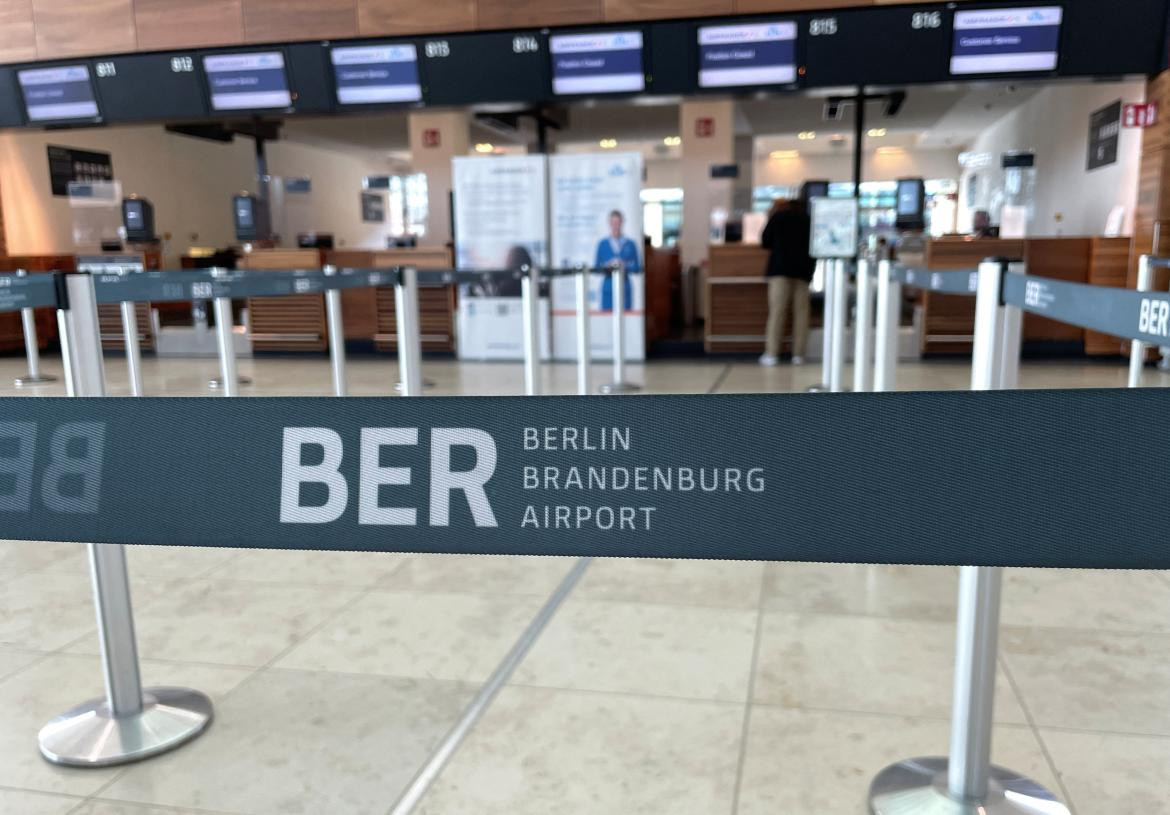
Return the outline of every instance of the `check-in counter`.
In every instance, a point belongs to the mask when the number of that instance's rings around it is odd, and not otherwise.
[[[254,351],[325,351],[328,347],[328,340],[324,296],[321,292],[277,297],[254,297],[248,299],[250,338]],[[288,269],[312,269],[321,267],[321,251],[316,249],[256,249],[242,257],[237,268],[256,271]]]
[[[351,289],[342,291],[342,309],[346,340],[373,341],[378,350],[393,351],[397,348],[396,318],[393,287]],[[456,289],[454,285],[419,285],[420,328],[423,350],[453,352],[455,348]],[[339,267],[366,268],[380,268],[400,266],[449,269],[453,266],[450,250],[444,247],[427,248],[423,247],[380,250],[333,250],[326,252],[325,263]]]
[[[1029,274],[1072,282],[1125,287],[1130,241],[1129,237],[1042,237],[1022,239],[943,237],[926,241],[923,256],[902,255],[900,259],[905,263],[922,265],[930,269],[949,269],[973,267],[987,257],[1023,258]],[[923,317],[923,354],[967,354],[971,351],[974,326],[974,301],[971,297],[922,291],[917,294]],[[1057,322],[1034,314],[1025,314],[1022,333],[1024,344],[1090,355],[1112,355],[1122,352],[1121,339]]]

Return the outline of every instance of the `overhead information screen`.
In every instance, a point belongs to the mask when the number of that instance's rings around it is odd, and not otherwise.
[[[344,105],[389,104],[421,101],[422,97],[416,45],[407,43],[338,47],[332,48],[331,55],[338,103]]]
[[[820,12],[807,18],[800,35],[802,62],[807,71],[800,76],[800,85],[807,87],[832,87],[861,84],[893,84],[943,82],[949,80],[948,65],[951,45],[950,14],[944,5],[924,6],[877,6],[867,9]]]
[[[1057,69],[1062,12],[1059,6],[956,11],[954,15],[954,35],[950,67],[951,75],[1037,72],[1049,72]]]
[[[556,35],[550,36],[553,93],[559,95],[621,93],[641,92],[646,87],[643,63],[643,34],[638,30]]]
[[[187,53],[138,55],[116,57],[94,62],[95,80],[101,99],[105,120],[112,122],[188,119],[198,119],[208,114],[201,81],[197,75],[197,58]]]
[[[791,21],[770,22],[734,25],[705,26],[698,29],[699,62],[698,82],[701,88],[735,87],[794,83],[797,77],[795,48],[797,33],[796,23]]]
[[[30,123],[96,119],[100,116],[88,65],[81,64],[48,68],[18,70],[18,81],[24,98],[27,117]]]
[[[424,40],[422,48],[427,103],[437,105],[461,105],[492,102],[535,102],[547,96],[547,62],[544,43],[538,32],[497,32],[456,35]]]
[[[292,102],[283,54],[278,51],[242,53],[206,56],[202,59],[208,84],[212,111],[259,110],[266,109],[289,108]]]

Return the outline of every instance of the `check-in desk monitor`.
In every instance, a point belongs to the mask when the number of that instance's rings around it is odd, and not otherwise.
[[[731,25],[701,26],[697,33],[699,62],[698,83],[701,88],[717,88],[793,84],[797,79],[796,50],[797,26],[794,21],[777,21]]]
[[[132,242],[148,242],[156,239],[155,231],[153,206],[148,199],[134,197],[122,199],[122,217],[126,240]]]
[[[43,123],[85,121],[92,121],[101,118],[88,64],[76,64],[56,67],[18,70],[17,74],[24,101],[27,118],[30,123]]]
[[[925,187],[924,180],[920,178],[906,178],[897,180],[896,197],[895,226],[900,230],[921,230],[925,228]]]
[[[236,239],[242,242],[249,241],[266,240],[271,237],[271,229],[267,202],[252,194],[241,194],[233,196],[233,211]]]
[[[339,105],[359,105],[408,103],[422,101],[422,91],[419,75],[417,47],[411,43],[333,47],[330,55],[335,82],[337,101]]]
[[[211,109],[215,112],[284,109],[292,106],[292,98],[283,53],[279,51],[209,55],[203,57],[204,71],[207,79]]]
[[[579,95],[642,92],[645,88],[643,33],[638,30],[626,30],[552,35],[549,40],[553,94],[559,95]]]
[[[1060,6],[1029,7],[955,11],[953,24],[954,32],[950,65],[951,75],[992,74],[1008,74],[1056,71],[1058,64],[1060,39],[1063,14]]]

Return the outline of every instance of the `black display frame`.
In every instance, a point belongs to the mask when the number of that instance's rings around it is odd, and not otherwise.
[[[545,87],[547,102],[619,99],[625,99],[654,93],[652,75],[648,69],[653,63],[653,46],[651,33],[652,25],[644,23],[632,24],[605,24],[593,26],[576,26],[560,28],[546,28],[541,30],[541,34],[544,39],[546,58],[546,82]],[[592,92],[577,94],[557,94],[553,89],[555,81],[555,73],[553,63],[552,38],[556,36],[615,33],[625,31],[639,31],[642,36],[642,67],[643,86],[641,90],[633,91],[601,92]]]
[[[693,20],[690,25],[688,62],[689,66],[689,77],[694,94],[707,96],[714,95],[741,97],[772,93],[790,93],[804,89],[803,78],[807,69],[805,46],[808,37],[807,26],[810,16],[805,13],[779,13],[775,14]],[[792,22],[796,27],[796,36],[794,42],[795,77],[793,83],[784,83],[710,87],[704,87],[700,84],[699,73],[701,66],[700,46],[698,40],[700,30],[706,28],[773,23],[774,22]]]
[[[427,96],[428,80],[423,65],[424,41],[411,37],[397,38],[366,38],[350,40],[334,40],[322,45],[328,77],[327,84],[330,90],[333,113],[343,115],[349,115],[354,113],[419,109],[427,106]],[[420,90],[420,97],[418,101],[395,102],[383,102],[364,104],[342,103],[339,98],[335,66],[332,62],[332,54],[335,48],[345,48],[386,45],[403,45],[408,44],[415,46],[415,63],[418,74]]]
[[[95,78],[95,59],[81,59],[79,60],[57,60],[42,63],[38,62],[13,66],[12,80],[15,84],[17,96],[21,103],[21,117],[27,126],[50,129],[93,126],[105,124],[104,108]],[[28,101],[19,75],[24,71],[73,67],[84,67],[87,71],[89,87],[98,111],[97,117],[79,117],[60,119],[32,119],[28,109]]]
[[[944,69],[949,82],[970,82],[1012,80],[1037,80],[1059,78],[1067,49],[1067,42],[1069,27],[1070,3],[1049,1],[1040,3],[1022,4],[1018,2],[963,4],[959,6],[951,4],[947,25],[949,46]],[[950,63],[954,53],[955,19],[957,13],[1032,8],[1048,8],[1056,7],[1061,9],[1061,22],[1058,40],[1056,65],[1051,71],[1020,71],[956,74],[951,73]]]
[[[297,90],[293,81],[288,50],[285,44],[272,44],[259,47],[199,50],[197,67],[203,81],[204,99],[210,120],[219,121],[242,117],[260,116],[278,113],[296,114]],[[205,66],[207,57],[273,53],[281,53],[283,61],[283,70],[290,97],[290,105],[286,107],[258,108],[242,108],[227,110],[216,109],[213,103],[209,77]]]

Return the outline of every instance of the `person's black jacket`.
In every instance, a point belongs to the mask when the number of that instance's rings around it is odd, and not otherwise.
[[[798,208],[786,208],[772,215],[762,232],[761,245],[770,252],[765,274],[769,277],[784,276],[811,281],[815,267],[815,260],[809,255],[811,222],[806,212]]]

